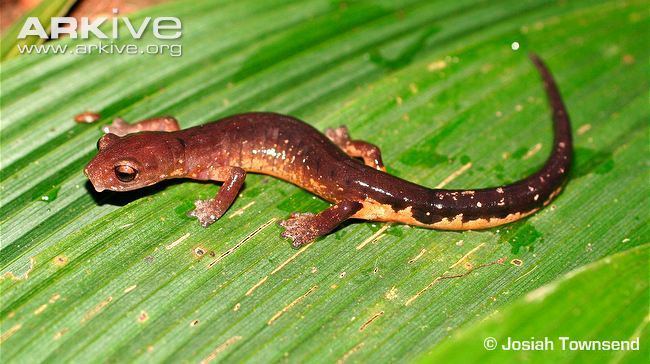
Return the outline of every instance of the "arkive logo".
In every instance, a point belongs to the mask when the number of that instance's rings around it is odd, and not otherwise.
[[[82,17],[78,19],[73,17],[51,17],[48,30],[37,16],[27,18],[18,35],[19,42],[16,46],[19,54],[68,54],[77,55],[100,54],[123,55],[168,55],[174,57],[182,56],[182,45],[180,41],[182,34],[182,24],[179,18],[170,16],[154,17],[146,17],[137,25],[126,17],[110,17],[103,16],[94,18]],[[45,40],[51,39],[55,40],[65,36],[75,39],[91,39],[91,41],[72,44],[64,42],[46,42],[42,44],[20,44],[22,39],[35,36]],[[144,35],[149,32],[153,34],[154,39],[149,38],[151,42],[140,42]],[[113,15],[118,14],[119,10],[113,8]]]
[[[38,17],[28,17],[22,27],[18,35],[17,39],[24,39],[29,36],[36,36],[43,39],[57,39],[64,35],[74,38],[88,39],[92,37],[100,39],[118,39],[123,36],[129,36],[135,39],[141,39],[147,29],[151,29],[155,38],[163,40],[171,40],[180,38],[182,34],[182,24],[180,18],[166,16],[153,18],[149,17],[145,17],[143,22],[138,26],[134,25],[127,17],[112,17],[109,21],[112,25],[108,34],[98,28],[106,23],[110,18],[103,16],[92,19],[85,17],[81,17],[79,22],[75,17],[52,17],[50,24],[50,33],[49,37],[45,28]],[[126,32],[120,30],[120,23],[124,24],[126,28]],[[113,8],[113,14],[117,14],[119,10]]]

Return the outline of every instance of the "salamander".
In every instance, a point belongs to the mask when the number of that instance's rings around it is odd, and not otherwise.
[[[534,213],[544,207],[560,192],[568,174],[572,158],[572,138],[569,118],[556,83],[545,64],[537,55],[531,54],[530,58],[541,76],[552,113],[554,140],[551,153],[541,170],[514,183],[497,187],[476,189],[431,189],[386,173],[379,148],[366,141],[351,139],[345,126],[328,130],[323,134],[308,124],[291,116],[267,112],[253,112],[230,116],[214,122],[182,130],[174,117],[151,118],[132,125],[119,118],[104,128],[105,134],[98,142],[98,153],[83,170],[96,190],[128,191],[152,185],[166,179],[183,178],[224,183],[214,198],[195,201],[195,209],[188,213],[199,220],[202,226],[207,227],[224,215],[242,189],[247,173],[265,174],[290,182],[330,202],[330,207],[316,214],[295,212],[279,224],[284,228],[282,236],[291,240],[294,247],[299,247],[329,233],[347,219],[357,219],[400,223],[435,229],[450,230],[484,229],[512,222]]]

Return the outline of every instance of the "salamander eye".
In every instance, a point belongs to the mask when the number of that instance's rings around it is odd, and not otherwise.
[[[125,164],[121,164],[114,167],[115,174],[118,179],[119,180],[123,182],[129,182],[134,180],[137,175],[138,171],[134,168],[130,166]]]

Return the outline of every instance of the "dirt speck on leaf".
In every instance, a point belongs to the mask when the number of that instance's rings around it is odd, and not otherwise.
[[[207,250],[203,247],[201,246],[199,246],[193,249],[193,253],[196,258],[200,258],[204,256],[202,255],[205,255]]]
[[[362,325],[360,326],[359,331],[359,332],[363,332],[369,325],[380,317],[384,315],[384,311],[380,311],[376,313]]]
[[[52,295],[48,302],[51,304],[52,304],[59,300],[61,296],[60,294],[56,293]]]
[[[29,266],[25,272],[21,273],[16,273],[9,271],[0,276],[0,279],[10,279],[16,281],[20,281],[27,280],[30,274],[34,267],[36,262],[34,257],[31,257],[29,261]]]
[[[397,297],[397,293],[398,291],[396,287],[394,285],[390,290],[386,292],[385,297],[388,301],[393,300]]]
[[[298,297],[293,301],[283,308],[274,314],[271,318],[266,324],[271,325],[285,313],[287,312],[293,307],[308,296],[310,294],[318,288],[318,286],[312,286],[309,290],[302,295]]]
[[[230,346],[242,339],[242,336],[233,336],[220,345],[215,348],[209,355],[202,360],[201,359],[200,364],[207,364],[211,362],[215,359],[216,359],[218,355],[224,351]]]
[[[17,332],[22,326],[22,324],[18,323],[20,324],[16,324],[9,329],[3,332],[0,336],[0,343],[2,343],[4,342]]]
[[[56,333],[55,334],[53,338],[54,340],[58,340],[70,330],[67,328],[63,328],[63,329],[59,331]]]
[[[43,304],[37,308],[34,312],[34,315],[39,315],[47,309],[48,305],[49,304]]]
[[[351,355],[352,355],[362,348],[365,344],[364,342],[361,342],[348,351],[338,360],[337,359],[337,364],[344,364]]]
[[[66,266],[69,261],[68,257],[64,255],[59,255],[54,258],[53,259],[52,261],[55,266],[61,267]]]
[[[75,122],[83,124],[84,123],[93,123],[100,119],[101,115],[95,112],[87,111],[86,111],[79,114],[75,115],[74,120]]]
[[[83,323],[92,319],[93,318],[103,310],[112,300],[112,296],[109,296],[108,298],[102,301],[85,313],[81,320],[82,324]]]

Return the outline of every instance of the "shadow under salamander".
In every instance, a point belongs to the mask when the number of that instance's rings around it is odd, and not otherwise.
[[[92,185],[90,181],[86,181],[84,187],[92,197],[95,203],[100,206],[105,204],[119,206],[124,206],[131,202],[141,198],[150,196],[160,192],[168,187],[187,182],[185,179],[174,179],[172,180],[168,180],[162,181],[154,185],[131,191],[127,191],[119,192],[106,190],[102,192],[97,192]],[[214,184],[210,182],[206,182],[206,184]]]

